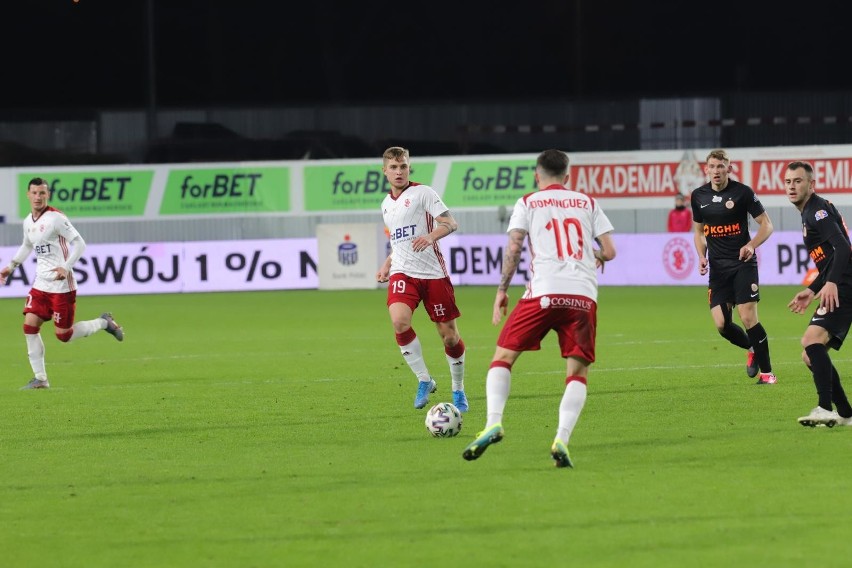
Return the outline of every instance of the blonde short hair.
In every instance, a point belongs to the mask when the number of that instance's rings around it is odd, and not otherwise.
[[[706,162],[709,162],[710,159],[715,159],[726,162],[726,163],[730,163],[730,160],[725,150],[721,149],[715,149],[710,152],[706,158]]]
[[[383,156],[383,164],[387,165],[386,164],[390,161],[394,161],[404,159],[410,159],[410,154],[408,149],[401,147],[389,147],[384,151]]]

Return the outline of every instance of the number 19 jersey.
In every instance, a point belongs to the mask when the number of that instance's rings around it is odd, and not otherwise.
[[[614,230],[610,221],[594,199],[587,195],[554,185],[524,196],[517,201],[509,222],[508,231],[519,229],[526,232],[531,256],[530,267],[531,275],[523,298],[532,298],[556,294],[570,294],[581,295],[596,301],[598,291],[596,269],[593,246],[597,237]]]

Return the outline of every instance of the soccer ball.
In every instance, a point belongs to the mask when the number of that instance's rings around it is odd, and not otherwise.
[[[461,413],[456,406],[447,402],[443,402],[435,405],[427,412],[425,423],[427,429],[433,437],[453,437],[459,434],[462,428],[463,418]]]

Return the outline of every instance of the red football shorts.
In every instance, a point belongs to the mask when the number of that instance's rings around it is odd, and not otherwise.
[[[459,317],[460,313],[456,304],[453,287],[449,277],[438,279],[423,279],[413,278],[401,273],[397,273],[390,276],[388,287],[387,305],[389,306],[394,303],[405,303],[413,312],[422,300],[432,322],[444,322],[451,321]]]
[[[550,295],[529,299],[521,299],[512,311],[497,340],[497,346],[514,351],[531,351],[540,349],[542,340],[550,330],[556,331],[561,351],[563,357],[575,356],[591,363],[595,360],[596,314],[596,302],[584,296],[572,295]]]
[[[35,289],[31,289],[27,297],[23,313],[32,313],[44,320],[53,319],[55,326],[59,328],[71,328],[74,322],[76,303],[76,290],[63,293],[50,293]]]

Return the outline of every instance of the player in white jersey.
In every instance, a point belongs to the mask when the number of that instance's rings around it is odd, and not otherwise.
[[[586,400],[588,368],[595,359],[597,288],[596,268],[615,257],[616,252],[611,235],[614,227],[593,198],[566,188],[569,178],[569,156],[558,150],[547,150],[538,155],[534,177],[539,190],[517,200],[508,228],[509,238],[504,255],[501,278],[494,302],[492,321],[497,326],[505,314],[508,303],[507,289],[518,267],[525,238],[529,239],[531,279],[521,299],[510,315],[497,340],[497,347],[486,378],[487,420],[485,428],[464,450],[463,458],[474,461],[492,444],[501,441],[504,435],[502,420],[510,389],[512,366],[523,351],[539,350],[541,341],[551,329],[556,331],[562,356],[567,360],[566,386],[560,402],[556,435],[551,447],[551,455],[557,467],[573,467],[567,445]],[[596,241],[600,249],[592,248]]]
[[[31,212],[23,221],[23,243],[8,265],[0,270],[0,285],[4,284],[11,273],[28,258],[31,252],[35,251],[37,260],[36,278],[24,305],[24,331],[30,364],[35,376],[23,389],[37,389],[50,388],[45,366],[45,350],[39,329],[46,320],[53,319],[56,337],[63,343],[91,335],[97,331],[104,330],[119,341],[123,341],[123,330],[113,319],[110,313],[103,313],[100,318],[74,323],[77,287],[73,272],[73,266],[85,250],[86,243],[64,214],[48,205],[50,194],[47,182],[41,178],[33,178],[28,185],[27,196],[31,206]]]
[[[383,153],[383,172],[390,185],[390,192],[382,202],[383,219],[391,242],[391,253],[376,274],[377,282],[388,282],[387,303],[397,343],[406,362],[419,381],[414,406],[418,409],[425,407],[437,386],[430,374],[423,358],[421,343],[411,325],[413,312],[422,301],[443,342],[451,374],[453,402],[463,413],[470,408],[464,391],[464,370],[465,348],[455,321],[460,315],[438,240],[457,230],[458,225],[441,199],[431,187],[410,181],[410,158],[408,150],[400,147],[390,147]]]

